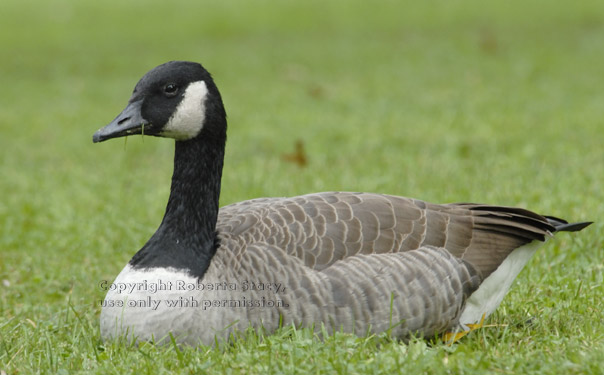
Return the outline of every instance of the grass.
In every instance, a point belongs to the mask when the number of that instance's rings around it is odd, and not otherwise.
[[[33,1],[4,0],[0,14],[0,69],[3,85],[0,95],[0,196],[0,370],[7,374],[238,373],[530,373],[596,374],[604,367],[603,275],[604,159],[604,67],[604,5],[597,1],[560,2],[530,1],[329,2],[153,1],[143,2]],[[121,111],[138,77],[155,65],[174,58],[200,61],[212,72],[223,94],[230,123],[221,205],[260,196],[286,196],[326,190],[376,191],[414,197],[434,202],[475,201],[526,207],[541,213],[597,222],[580,234],[562,234],[538,252],[486,327],[451,347],[413,339],[408,345],[383,336],[359,337],[337,334],[321,341],[308,331],[285,328],[270,337],[249,333],[226,349],[134,346],[121,342],[101,343],[98,324],[101,280],[112,280],[159,224],[168,194],[173,145],[169,140],[137,138],[92,145],[91,134]],[[282,160],[302,140],[310,162],[304,169]]]

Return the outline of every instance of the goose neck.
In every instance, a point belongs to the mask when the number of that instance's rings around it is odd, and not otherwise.
[[[215,239],[215,228],[217,220],[224,152],[224,146],[216,145],[195,137],[192,141],[176,141],[174,164],[170,195],[164,217],[160,229],[165,234],[169,233],[177,239],[193,245],[205,247],[214,245]]]

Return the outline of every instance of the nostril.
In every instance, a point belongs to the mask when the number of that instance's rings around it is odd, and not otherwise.
[[[120,125],[121,125],[125,122],[130,119],[130,117],[127,117],[120,119],[117,124]]]

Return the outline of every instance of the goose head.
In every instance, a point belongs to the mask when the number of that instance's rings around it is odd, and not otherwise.
[[[169,198],[163,220],[154,234],[130,262],[130,266],[143,269],[154,268],[171,268],[184,271],[199,277],[205,272],[218,245],[216,227],[227,126],[226,115],[220,94],[210,74],[198,63],[182,61],[171,61],[158,66],[145,74],[136,85],[125,109],[110,123],[93,134],[93,142],[101,142],[109,139],[139,134],[175,139],[174,167]]]
[[[101,142],[109,139],[138,134],[169,138],[179,141],[191,140],[203,136],[219,136],[225,139],[226,125],[226,116],[220,94],[210,74],[198,63],[183,61],[171,61],[158,66],[146,73],[136,85],[125,109],[110,123],[96,132],[93,136],[93,142]]]

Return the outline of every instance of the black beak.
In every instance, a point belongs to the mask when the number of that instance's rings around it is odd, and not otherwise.
[[[109,139],[138,134],[144,134],[146,126],[151,124],[141,116],[141,110],[142,100],[137,100],[139,101],[130,102],[124,110],[109,124],[95,132],[93,136],[93,142],[95,143],[104,141]]]

